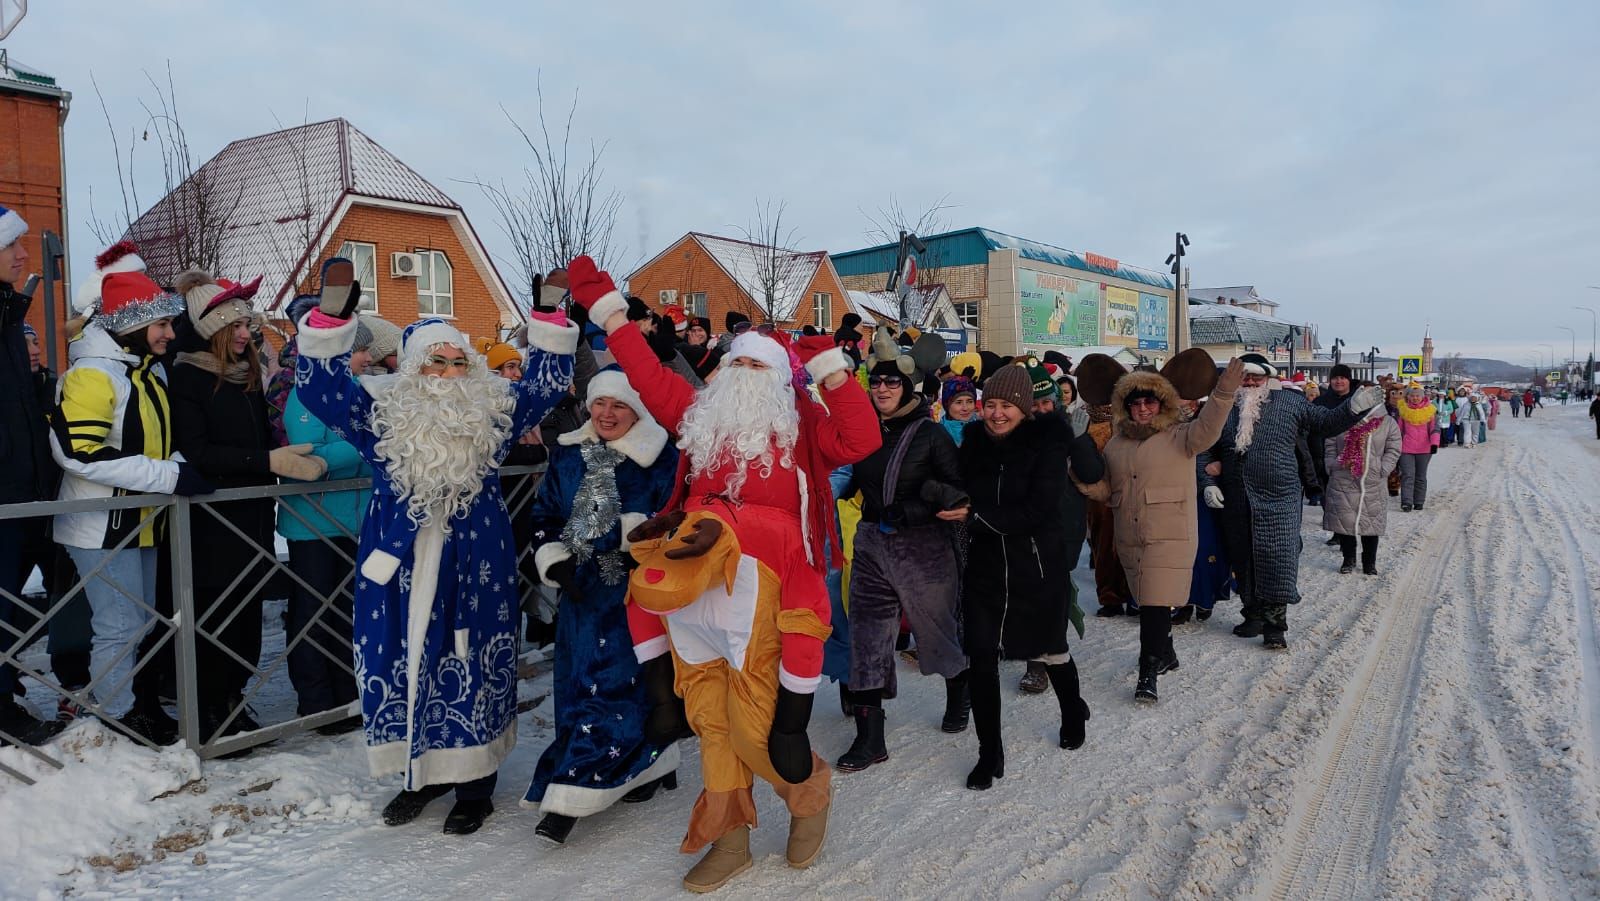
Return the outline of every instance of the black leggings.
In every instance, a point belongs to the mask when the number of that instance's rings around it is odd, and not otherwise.
[[[1364,568],[1370,568],[1375,566],[1376,555],[1380,536],[1370,535],[1364,535],[1360,537],[1361,551],[1361,561]],[[1356,536],[1341,534],[1336,534],[1343,555],[1346,560],[1354,560],[1356,553]]]
[[[970,654],[969,684],[974,722],[981,746],[990,743],[998,744],[1000,737],[1000,708],[999,658],[997,652]],[[1064,663],[1046,665],[1047,673],[1065,722],[1078,716],[1078,706],[1081,695],[1080,679],[1075,660],[1069,660]]]

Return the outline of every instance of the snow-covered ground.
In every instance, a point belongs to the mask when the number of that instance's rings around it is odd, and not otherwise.
[[[1305,601],[1290,611],[1290,653],[1271,653],[1229,634],[1238,606],[1225,603],[1211,622],[1176,629],[1182,670],[1161,679],[1162,702],[1150,708],[1131,703],[1137,640],[1135,621],[1090,619],[1088,637],[1074,645],[1093,716],[1085,749],[1057,749],[1054,698],[1017,695],[1014,666],[1006,688],[1007,777],[985,794],[963,788],[977,739],[938,731],[943,686],[903,671],[900,699],[889,703],[889,762],[856,775],[838,774],[830,842],[816,866],[796,872],[781,857],[787,818],[769,789],[757,790],[762,823],[752,839],[757,865],[720,893],[726,897],[1481,898],[1600,898],[1600,612],[1600,496],[1592,489],[1600,448],[1582,406],[1545,408],[1531,422],[1503,417],[1485,447],[1443,450],[1434,460],[1427,511],[1391,514],[1376,577],[1340,576],[1315,510],[1308,510],[1301,572]],[[56,773],[11,748],[1,758],[41,779],[33,788],[0,779],[0,894],[10,897],[142,895],[185,898],[430,896],[487,898],[672,897],[691,858],[676,852],[699,781],[693,742],[687,742],[681,789],[580,822],[567,847],[552,848],[533,837],[536,815],[517,808],[550,722],[547,700],[520,718],[520,744],[501,774],[496,813],[481,833],[461,840],[439,835],[445,800],[408,828],[385,829],[376,818],[395,781],[368,778],[357,738],[295,737],[239,761],[200,764],[184,751],[139,751],[89,725],[69,732],[66,769]],[[824,687],[810,735],[829,759],[846,749],[853,731]],[[548,694],[548,676],[523,683],[525,700]]]

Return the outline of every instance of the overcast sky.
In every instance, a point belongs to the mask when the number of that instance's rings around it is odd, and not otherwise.
[[[87,228],[91,187],[102,208],[117,185],[107,130],[90,74],[123,130],[133,127],[146,69],[159,77],[169,58],[193,149],[207,157],[232,139],[342,115],[462,203],[493,251],[503,245],[488,204],[460,179],[514,177],[525,159],[498,106],[532,121],[536,77],[556,107],[580,92],[576,135],[606,142],[607,180],[626,197],[617,237],[637,262],[690,229],[736,235],[759,198],[786,201],[804,249],[846,250],[864,246],[865,215],[892,198],[913,209],[947,198],[951,227],[978,225],[1159,269],[1177,229],[1190,234],[1194,287],[1253,284],[1290,318],[1319,324],[1323,341],[1412,353],[1430,323],[1438,349],[1528,363],[1545,342],[1567,357],[1572,326],[1586,355],[1591,318],[1573,305],[1600,306],[1600,179],[1600,3],[1466,0],[1324,4],[1244,3],[1206,4],[894,2],[724,3],[288,2],[35,2],[5,46],[20,61],[51,74],[75,96],[67,130],[73,261],[79,272],[96,250]]]

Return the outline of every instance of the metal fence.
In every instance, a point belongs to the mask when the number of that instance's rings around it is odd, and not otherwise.
[[[115,587],[151,619],[141,637],[123,646],[109,662],[97,658],[89,685],[65,688],[48,667],[28,661],[25,655],[112,560],[109,554],[89,572],[75,574],[69,587],[53,586],[47,572],[43,602],[0,590],[0,598],[14,604],[14,615],[0,619],[0,665],[14,666],[29,689],[42,686],[49,694],[42,706],[48,708],[62,697],[130,739],[151,748],[155,744],[108,716],[101,700],[133,684],[151,686],[161,681],[152,671],[165,669],[164,661],[172,658],[170,699],[163,698],[163,707],[175,707],[180,740],[205,760],[227,755],[359,715],[359,700],[303,716],[297,713],[247,732],[234,729],[266,688],[284,682],[291,654],[305,646],[314,649],[354,683],[351,647],[332,647],[311,637],[350,631],[356,561],[339,544],[339,539],[355,540],[324,507],[323,500],[335,492],[371,489],[370,478],[221,490],[194,498],[137,494],[111,498],[0,505],[0,521],[44,518],[63,513],[141,511],[139,523],[110,551],[137,548],[140,531],[153,520],[165,516],[165,535],[159,544],[171,565],[157,604],[151,606],[140,585]],[[233,523],[216,505],[245,500],[302,496],[323,522],[315,524],[293,506],[277,503],[277,517],[297,520],[315,534],[333,524],[338,532],[318,538],[347,569],[332,592],[322,592],[279,558],[275,540],[265,547]],[[197,529],[223,530],[251,549],[253,558],[219,594],[222,605],[204,604],[194,580],[194,537]],[[238,622],[247,629],[249,616],[260,615],[264,643],[275,631],[269,618],[259,613],[262,600],[277,600],[285,588],[303,591],[317,609],[292,634],[285,624],[282,649],[265,650],[256,661],[241,655],[224,634]],[[231,660],[251,674],[241,697],[229,702],[221,720],[204,724],[201,707],[202,654]],[[501,467],[502,487],[513,524],[526,519],[542,471],[542,467]],[[517,541],[519,592],[524,610],[533,610],[540,590],[531,564],[535,550],[525,541]],[[50,746],[33,747],[0,730],[0,738],[58,770],[62,764],[50,755]],[[135,657],[131,673],[116,684],[101,684],[129,654]],[[0,771],[31,785],[28,776],[0,761]]]

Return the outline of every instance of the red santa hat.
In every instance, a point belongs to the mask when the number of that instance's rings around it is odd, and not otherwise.
[[[184,299],[164,290],[141,272],[115,272],[107,275],[99,286],[98,311],[94,320],[113,335],[125,336],[160,320],[180,316],[185,310]]]
[[[82,315],[91,312],[102,297],[102,283],[107,276],[114,273],[144,273],[148,268],[138,253],[136,245],[131,240],[120,240],[95,258],[95,271],[81,280],[74,293],[73,308],[75,313]]]

